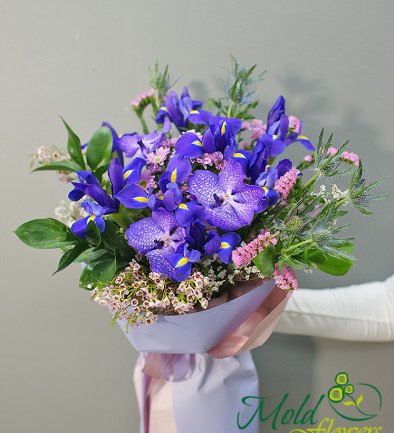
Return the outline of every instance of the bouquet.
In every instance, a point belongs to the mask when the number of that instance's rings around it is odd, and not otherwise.
[[[382,181],[366,182],[360,157],[348,149],[349,140],[339,146],[322,130],[316,141],[304,136],[302,120],[286,113],[285,98],[281,95],[269,110],[263,122],[253,86],[264,74],[255,74],[255,66],[243,69],[233,58],[224,98],[202,101],[192,99],[186,86],[179,95],[173,90],[167,67],[162,71],[157,64],[151,69],[150,89],[131,101],[131,108],[141,122],[142,132],[118,133],[110,123],[104,121],[87,143],[83,143],[63,119],[68,135],[67,150],[40,148],[33,159],[33,171],[53,170],[71,187],[68,196],[55,211],[57,218],[37,219],[21,225],[15,232],[24,243],[35,248],[59,248],[62,253],[56,273],[74,262],[84,263],[79,286],[90,291],[92,299],[108,307],[132,344],[142,353],[136,371],[140,392],[142,431],[159,431],[147,409],[159,401],[160,392],[151,390],[171,381],[170,415],[164,431],[182,432],[207,431],[205,427],[187,425],[188,404],[182,406],[175,386],[192,386],[194,390],[211,389],[211,397],[204,402],[207,411],[213,400],[220,401],[229,390],[239,396],[257,394],[257,377],[248,350],[265,342],[288,298],[298,287],[294,269],[311,272],[314,268],[333,275],[344,275],[352,265],[352,238],[342,235],[349,224],[341,223],[351,204],[364,214],[370,214],[369,205],[380,197],[373,189]],[[304,147],[306,156],[297,164],[282,156],[290,145]],[[220,420],[212,431],[236,431],[236,423],[222,425]],[[205,364],[203,377],[194,368],[198,359]],[[220,419],[216,403],[214,419]],[[243,373],[250,379],[240,382]]]

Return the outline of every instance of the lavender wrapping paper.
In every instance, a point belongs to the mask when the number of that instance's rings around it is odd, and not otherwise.
[[[118,323],[129,341],[138,352],[152,352],[182,354],[188,354],[205,353],[218,344],[224,337],[232,332],[252,314],[269,295],[274,286],[274,281],[269,280],[250,291],[236,298],[210,309],[203,311],[184,315],[166,316],[159,316],[157,321],[152,325],[129,328],[127,333],[125,329],[126,321],[119,319]]]
[[[156,385],[155,393],[151,405],[149,421],[149,433],[238,433],[242,431],[237,428],[237,413],[242,411],[246,408],[241,402],[241,398],[248,395],[259,396],[259,381],[257,372],[250,352],[245,352],[238,355],[220,359],[216,359],[207,354],[198,354],[194,356],[194,367],[187,379],[175,382],[169,382],[162,379]],[[143,363],[142,355],[139,356],[134,373],[134,381],[141,413],[143,375],[142,371]],[[244,432],[251,433],[258,433],[259,429],[258,419],[255,419]],[[243,424],[250,417],[252,408],[240,420]],[[144,432],[144,426],[140,432]]]
[[[252,282],[246,293],[231,300],[204,311],[180,316],[160,316],[153,325],[130,328],[126,333],[123,320],[118,321],[128,340],[140,352],[152,352],[168,354],[192,354],[186,376],[176,380],[155,379],[152,381],[143,371],[145,360],[144,354],[140,353],[134,371],[134,381],[140,412],[141,422],[140,433],[226,433],[239,432],[237,425],[237,414],[248,408],[240,402],[243,396],[259,394],[259,383],[258,376],[250,351],[219,359],[213,357],[206,353],[231,333],[258,309],[274,288],[274,281],[266,281],[254,288]],[[259,433],[257,420],[247,428],[247,433]],[[147,389],[146,384],[150,379],[149,402],[147,406]],[[241,422],[249,418],[249,413],[241,413]]]

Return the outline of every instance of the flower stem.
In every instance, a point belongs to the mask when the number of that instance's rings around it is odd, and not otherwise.
[[[144,134],[148,134],[149,132],[149,130],[146,122],[143,116],[143,113],[139,113],[141,114],[137,114],[141,124],[143,131]]]
[[[282,252],[287,253],[302,246],[310,244],[314,242],[312,239],[308,239],[293,245],[283,250],[282,251]]]

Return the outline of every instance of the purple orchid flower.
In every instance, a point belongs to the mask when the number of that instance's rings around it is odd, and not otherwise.
[[[174,125],[181,130],[185,129],[187,126],[189,116],[192,111],[199,109],[203,105],[203,101],[192,100],[187,87],[184,87],[180,99],[175,91],[170,91],[168,95],[164,97],[164,104],[158,111],[156,118],[156,123],[160,124],[164,122],[165,118],[169,118]]]
[[[99,205],[89,200],[85,200],[80,206],[90,215],[86,217],[73,223],[71,227],[72,232],[79,237],[83,238],[87,238],[87,228],[90,221],[93,221],[96,225],[101,234],[105,229],[105,222],[103,216],[105,213],[105,209]]]
[[[186,280],[190,276],[192,268],[192,264],[198,262],[201,257],[201,253],[197,250],[192,249],[187,245],[182,246],[179,248],[177,252],[168,254],[166,258],[169,263],[173,268],[175,273],[175,280],[179,282]]]
[[[196,197],[197,201],[204,206],[206,221],[210,224],[224,230],[236,230],[243,226],[250,224],[264,197],[264,192],[260,187],[247,185],[243,183],[245,176],[240,164],[230,158],[227,163],[226,167],[217,175],[207,170],[198,170],[189,178],[189,192]]]
[[[149,258],[152,271],[166,275],[173,279],[177,278],[177,274],[173,266],[171,266],[166,257],[169,253],[173,253],[177,251],[179,246],[185,243],[187,233],[184,227],[179,227],[173,213],[169,212],[163,208],[153,211],[151,217],[144,218],[130,225],[126,232],[126,236],[129,244],[142,254],[144,254]]]

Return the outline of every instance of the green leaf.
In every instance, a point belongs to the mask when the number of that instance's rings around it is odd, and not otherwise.
[[[85,169],[85,164],[81,149],[81,143],[79,138],[73,131],[65,121],[61,116],[61,118],[67,130],[68,135],[68,139],[67,148],[69,154],[74,161],[84,169]]]
[[[322,271],[332,275],[339,276],[346,274],[349,270],[353,263],[351,259],[346,257],[340,256],[335,256],[317,247],[313,247],[305,251],[299,258],[302,262],[314,267]],[[347,244],[346,248],[351,248]],[[345,248],[343,251],[346,252]]]
[[[49,171],[51,170],[58,171],[75,172],[81,170],[83,168],[74,162],[70,161],[60,161],[58,162],[54,162],[39,166],[33,169],[32,172],[41,171]]]
[[[88,243],[84,241],[80,241],[71,249],[65,252],[61,258],[59,262],[57,270],[55,271],[53,275],[59,272],[67,267],[77,259],[83,252],[89,248],[89,244]]]
[[[26,222],[17,228],[15,232],[21,241],[33,248],[44,249],[61,248],[67,245],[77,243],[80,239],[74,235],[66,225],[52,218],[48,218],[46,219],[37,219]]]
[[[106,248],[112,250],[116,249],[119,250],[121,256],[127,258],[131,259],[132,255],[132,249],[127,243],[126,239],[118,231],[117,225],[112,222],[107,220],[106,225],[105,231],[101,234],[102,238],[103,244]]]
[[[99,245],[101,241],[101,234],[95,222],[93,221],[89,221],[87,227],[87,232],[86,230],[87,238],[91,243],[95,245]]]
[[[90,275],[92,283],[100,281],[105,283],[111,280],[114,276],[117,268],[116,259],[103,260],[98,263],[93,267]]]
[[[79,282],[79,286],[84,289],[89,290],[93,290],[93,287],[89,289],[87,286],[88,286],[88,284],[92,283],[92,275],[91,277],[92,272],[92,268],[89,266],[85,266],[81,274]]]
[[[268,277],[272,275],[275,269],[275,256],[274,252],[272,248],[266,248],[253,259],[253,263],[257,266],[262,273],[264,275]]]
[[[89,165],[92,170],[96,170],[100,166],[108,166],[111,157],[112,149],[112,142],[113,140],[111,132],[108,127],[105,126],[98,129],[93,135],[88,144],[86,153],[87,161]]]

